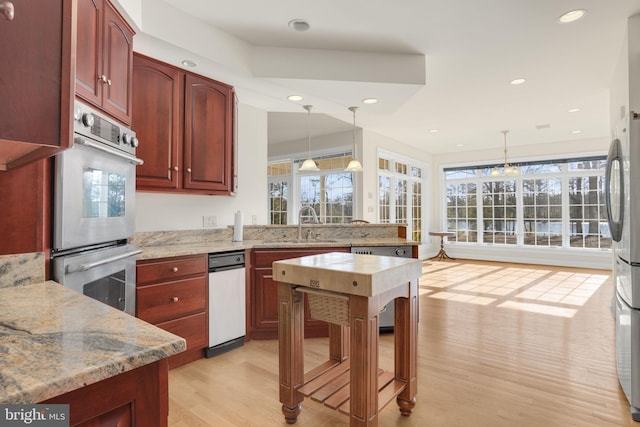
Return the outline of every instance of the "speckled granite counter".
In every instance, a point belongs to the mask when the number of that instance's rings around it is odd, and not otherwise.
[[[244,226],[244,240],[240,242],[232,242],[233,228],[206,230],[184,230],[136,233],[133,244],[143,249],[143,253],[137,256],[138,260],[221,252],[246,249],[324,247],[381,246],[399,246],[403,245],[416,246],[417,242],[398,237],[398,225],[379,224],[365,225],[330,225],[304,224],[303,230],[311,230],[313,238],[297,240],[297,226]]]
[[[31,283],[43,282],[45,279],[45,270],[44,253],[40,252],[0,256],[0,288],[6,287],[19,286]]]
[[[0,313],[0,403],[33,403],[48,399],[159,360],[184,350],[186,345],[184,339],[148,324],[136,318],[82,295],[51,281],[39,283],[0,288],[0,299],[3,303]]]

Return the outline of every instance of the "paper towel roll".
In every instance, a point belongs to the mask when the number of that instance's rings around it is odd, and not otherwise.
[[[240,242],[243,240],[243,215],[241,211],[237,211],[235,214],[234,221],[234,226],[233,241]]]

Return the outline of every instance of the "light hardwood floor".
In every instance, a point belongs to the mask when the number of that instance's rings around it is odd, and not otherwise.
[[[417,404],[413,416],[402,417],[393,401],[381,412],[379,426],[497,427],[556,426],[633,426],[626,400],[617,382],[615,362],[614,321],[609,308],[614,286],[609,271],[464,261],[427,262],[420,280],[420,307]],[[241,348],[211,359],[204,359],[171,371],[169,377],[170,410],[169,423],[170,427],[285,426],[278,399],[277,341],[250,341]],[[296,426],[302,427],[347,427],[348,418],[307,398]],[[305,344],[305,368],[326,360],[326,339],[306,339]],[[380,366],[392,371],[393,346],[391,335],[381,337]]]

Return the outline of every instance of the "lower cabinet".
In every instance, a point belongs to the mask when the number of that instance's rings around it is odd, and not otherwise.
[[[76,427],[115,426],[143,426],[166,427],[168,423],[168,388],[167,359],[158,361],[53,398],[39,403],[46,404],[69,404],[70,418],[68,425]]]
[[[250,339],[278,339],[278,284],[273,279],[272,265],[274,261],[330,252],[349,252],[349,247],[330,247],[332,248],[294,249],[256,249],[252,251],[252,278],[249,297],[249,311],[250,319],[247,334]],[[319,337],[328,336],[328,326],[326,322],[309,318],[308,303],[305,296],[305,337]]]
[[[137,274],[136,312],[137,317],[184,338],[187,344],[186,350],[169,358],[169,367],[173,368],[204,357],[204,350],[208,345],[208,318],[207,314],[208,298],[207,279],[208,263],[206,254],[138,261],[136,270]]]

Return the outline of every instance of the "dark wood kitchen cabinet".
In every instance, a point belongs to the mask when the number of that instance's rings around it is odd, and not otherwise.
[[[208,345],[208,259],[206,254],[197,255],[138,261],[136,268],[137,287],[136,292],[136,313],[137,317],[184,338],[187,343],[186,351],[169,357],[169,367],[173,368],[204,357],[204,350]]]
[[[229,195],[233,193],[234,154],[233,147],[234,94],[233,87],[180,69],[173,66],[139,54],[134,54],[133,78],[135,89],[133,95],[133,125],[140,143],[136,154],[146,162],[137,168],[137,190],[219,195]]]
[[[167,360],[163,359],[158,361],[64,394],[38,403],[45,404],[69,404],[70,414],[69,425],[77,427],[116,426],[120,427],[137,426],[167,427],[168,423],[168,387]]]
[[[51,246],[51,225],[52,221],[51,208],[52,181],[51,177],[52,165],[52,159],[45,159],[28,164],[16,169],[0,173],[0,227],[0,255],[39,252],[47,252]],[[44,256],[48,263],[49,257]]]
[[[45,1],[13,0],[15,12],[12,22],[0,17],[0,38],[3,47],[0,65],[0,170],[10,170],[25,164],[48,157],[71,145],[74,90],[76,23],[73,19],[76,11],[76,0],[51,0]]]
[[[128,125],[131,124],[131,106],[133,37],[135,33],[131,27],[107,0],[78,0],[76,91],[77,96],[99,108],[106,113]]]
[[[276,261],[329,252],[349,252],[350,247],[329,247],[331,248],[285,249],[256,249],[252,251],[252,279],[249,297],[249,326],[247,334],[250,339],[278,339],[278,284],[273,279],[272,263]],[[305,306],[304,333],[305,337],[321,337],[328,336],[328,326],[326,322],[309,318],[308,302],[305,294]]]

